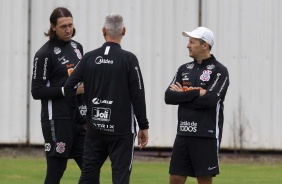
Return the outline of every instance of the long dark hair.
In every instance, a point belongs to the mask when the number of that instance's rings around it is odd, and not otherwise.
[[[50,28],[46,34],[44,31],[44,34],[47,38],[48,36],[50,40],[54,40],[52,39],[56,38],[56,32],[52,29],[52,25],[55,26],[57,25],[57,22],[58,18],[65,17],[69,17],[73,18],[71,13],[67,8],[61,7],[57,7],[57,8],[53,10],[52,14],[51,14],[49,19],[50,21]],[[75,28],[73,28],[73,32],[72,37],[74,36],[76,32]]]

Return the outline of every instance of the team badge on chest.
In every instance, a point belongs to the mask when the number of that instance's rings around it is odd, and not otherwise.
[[[204,70],[201,76],[200,75],[200,80],[205,81],[209,81],[210,79],[210,74],[213,72],[209,70]]]
[[[58,47],[54,47],[54,53],[57,54],[61,53],[61,49]]]

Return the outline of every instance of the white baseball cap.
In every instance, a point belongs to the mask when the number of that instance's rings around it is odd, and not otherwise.
[[[204,27],[199,27],[195,29],[191,32],[182,32],[182,35],[186,37],[190,37],[204,40],[206,42],[211,46],[213,46],[214,42],[214,36],[211,30],[208,29]]]

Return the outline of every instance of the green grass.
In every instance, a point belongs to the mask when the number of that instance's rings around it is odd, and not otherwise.
[[[225,163],[221,163],[221,174],[214,178],[214,183],[217,184],[282,184],[282,164],[259,164],[250,163],[252,164],[243,163],[237,164]],[[0,183],[11,184],[21,184],[25,183],[32,184],[39,184],[44,182],[46,162],[44,158],[19,157],[21,158],[0,158]],[[168,183],[168,169],[169,163],[165,161],[135,161],[133,164],[133,168],[131,176],[131,184],[163,184]],[[77,184],[80,175],[78,167],[73,160],[69,160],[67,169],[63,178],[60,184]],[[102,168],[101,175],[101,184],[111,184],[111,170],[109,161],[107,161]],[[197,183],[195,178],[188,178],[186,183],[193,184]]]

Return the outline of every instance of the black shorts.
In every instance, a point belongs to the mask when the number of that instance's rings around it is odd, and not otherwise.
[[[85,140],[85,147],[83,159],[83,166],[79,184],[85,184],[100,183],[99,179],[100,175],[100,170],[106,159],[109,157],[111,161],[112,171],[112,182],[115,184],[129,184],[133,158],[135,134],[121,135],[110,135],[102,134],[97,131],[94,131],[92,128],[88,127]],[[103,181],[100,182],[103,183]]]
[[[84,155],[83,154],[84,146],[85,130],[82,126],[77,124],[70,120],[48,120],[50,121],[45,121],[41,122],[43,135],[45,142],[45,148],[46,156],[55,156],[59,157],[72,158],[80,156]]]
[[[214,138],[195,137],[179,136],[177,134],[174,144],[170,164],[169,173],[172,175],[178,175],[195,177],[199,176],[210,175],[214,176],[219,174],[219,161],[218,157],[219,145],[219,141]]]

